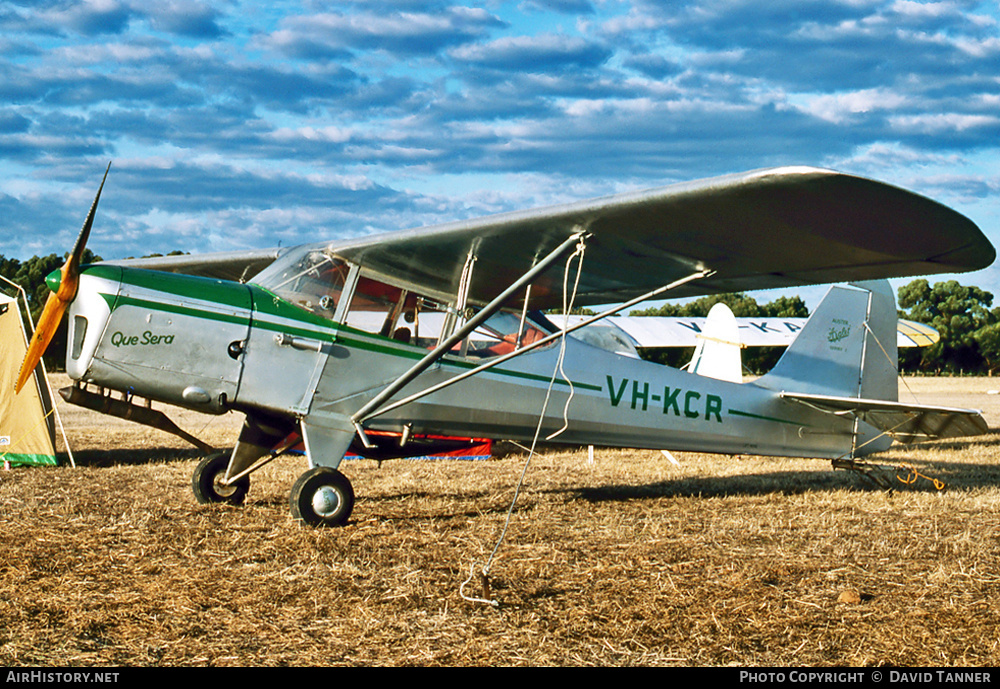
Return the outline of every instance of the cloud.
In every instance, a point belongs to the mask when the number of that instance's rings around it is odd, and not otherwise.
[[[289,56],[301,59],[334,59],[348,56],[354,51],[378,51],[403,56],[433,56],[448,47],[464,43],[484,35],[488,30],[505,26],[504,21],[481,9],[454,6],[439,12],[408,12],[402,11],[379,13],[366,11],[350,14],[332,12],[287,18],[282,23],[283,28],[261,38],[260,43]]]
[[[534,36],[520,36],[506,37],[490,42],[464,46],[449,51],[449,55],[457,61],[476,66],[505,71],[534,73],[577,68],[590,68],[599,66],[608,60],[613,53],[606,47],[580,38],[549,34]]]
[[[685,48],[702,69],[719,69],[751,78],[764,79],[796,91],[861,89],[883,87],[905,78],[925,74],[959,74],[963,66],[974,70],[974,50],[995,57],[996,23],[991,17],[978,15],[968,9],[970,3],[940,3],[942,9],[928,12],[928,5],[903,2],[814,0],[780,0],[763,4],[749,0],[702,0],[685,4],[680,10],[654,3],[637,3],[626,24],[612,19],[602,28],[610,35],[622,35],[626,30],[631,40],[666,41]]]
[[[907,103],[906,97],[890,89],[877,88],[845,93],[810,95],[804,96],[802,110],[823,120],[838,124],[844,124],[859,120],[858,116],[878,111],[896,111]]]
[[[222,13],[210,4],[193,0],[162,0],[158,2],[143,3],[137,7],[153,29],[175,35],[193,38],[208,39],[221,38],[229,33],[219,24],[223,17]]]
[[[999,13],[989,5],[962,0],[928,3],[903,0],[689,0],[679,3],[566,0],[500,0],[472,8],[439,0],[357,0],[340,3],[280,2],[250,7],[243,2],[105,0],[75,3],[43,0],[0,4],[0,206],[6,255],[49,247],[61,250],[78,228],[94,177],[114,158],[94,250],[108,256],[262,246],[423,224],[760,167],[787,164],[831,165],[920,188],[922,174],[937,181],[925,189],[980,208],[997,203],[1000,43]]]
[[[588,0],[527,0],[520,5],[524,8],[544,12],[550,11],[560,13],[574,15],[590,15],[596,13],[596,9],[593,3]]]
[[[41,0],[41,2],[8,2],[6,10],[0,14],[0,25],[6,30],[16,30],[18,36],[26,32],[51,35],[76,34],[88,37],[119,34],[126,31],[135,14],[129,4],[115,0],[83,0],[79,2],[68,2],[57,0]]]

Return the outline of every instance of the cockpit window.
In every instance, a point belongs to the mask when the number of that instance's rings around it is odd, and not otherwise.
[[[397,333],[397,323],[408,302],[412,302],[406,290],[379,282],[367,277],[360,277],[354,292],[347,317],[347,324],[354,328],[408,342],[410,338],[401,331]]]
[[[408,344],[429,348],[436,346],[443,330],[447,327],[449,306],[421,296],[402,288],[393,286],[362,275],[358,280],[347,315],[347,324],[352,327]]]
[[[464,322],[464,318],[471,310],[459,314],[453,306],[380,281],[361,274],[355,283],[346,313],[346,324],[353,328],[430,350],[441,341],[442,333],[451,333]],[[350,265],[326,252],[323,248],[315,245],[296,248],[288,252],[259,274],[252,282],[282,299],[326,318],[332,318],[336,315],[350,271]],[[453,354],[477,358],[500,356],[535,342],[549,334],[542,327],[512,312],[499,311],[481,324],[472,335],[454,347]]]
[[[318,248],[300,247],[277,260],[254,279],[253,283],[296,305],[328,318],[334,316],[350,268],[347,264]]]
[[[513,313],[500,311],[487,319],[469,338],[468,356],[480,358],[499,356],[509,353],[542,339],[548,334],[527,319],[522,323],[521,318]]]

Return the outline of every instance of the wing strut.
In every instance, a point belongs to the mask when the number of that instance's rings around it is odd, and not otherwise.
[[[504,303],[547,269],[567,251],[586,237],[587,233],[580,231],[572,235],[524,274],[451,335],[421,359],[408,370],[352,415],[351,420],[366,447],[371,447],[361,425],[366,420],[375,415],[375,411],[391,397],[425,370],[436,362],[502,307]]]
[[[396,409],[493,367],[522,354],[550,343],[570,333],[620,312],[643,301],[647,300],[692,281],[713,275],[714,271],[702,270],[646,293],[602,313],[588,318],[573,325],[556,332],[509,353],[492,359],[485,363],[431,387],[361,416],[363,410],[359,411],[352,419],[360,431],[360,424],[369,419]]]

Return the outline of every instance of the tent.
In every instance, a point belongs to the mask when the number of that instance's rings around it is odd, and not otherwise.
[[[14,388],[27,348],[27,342],[24,326],[16,300],[0,292],[0,459],[5,465],[54,465],[58,463],[54,443],[55,425],[52,416],[52,402],[48,386],[40,367],[35,376],[34,384],[26,385],[20,394],[15,394]]]

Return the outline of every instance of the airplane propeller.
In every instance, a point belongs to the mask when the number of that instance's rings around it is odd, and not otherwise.
[[[57,289],[49,294],[46,304],[30,342],[15,387],[15,392],[19,393],[33,373],[57,329],[66,310],[77,294],[80,274],[80,264],[92,226],[97,207],[111,164],[109,163],[92,205],[71,253],[60,270],[61,278]]]

